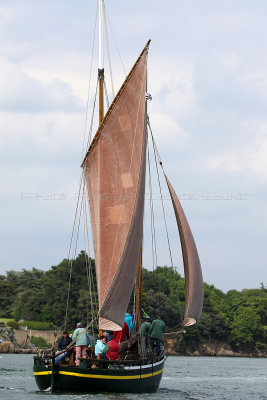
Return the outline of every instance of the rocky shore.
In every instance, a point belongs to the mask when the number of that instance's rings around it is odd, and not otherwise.
[[[200,344],[196,347],[188,348],[182,352],[176,352],[176,338],[170,338],[165,341],[165,350],[167,355],[178,356],[207,356],[230,357],[267,357],[267,353],[263,351],[255,351],[251,352],[241,351],[235,351],[228,343],[224,342],[216,341],[212,341],[208,343],[204,343]]]
[[[35,344],[36,340],[41,339],[44,344],[49,348],[53,347],[56,343],[59,337],[61,337],[62,333],[61,331],[51,331],[29,330],[28,329],[22,330],[18,329],[18,330],[8,327],[0,328],[0,339],[3,341],[0,344],[0,353],[29,354],[35,354],[37,351],[37,347]]]
[[[0,345],[0,353],[27,354],[34,354],[37,352],[37,348],[34,344],[33,338],[40,338],[44,340],[48,347],[53,347],[56,343],[58,339],[63,333],[59,331],[48,331],[26,330],[17,330],[10,328],[3,333],[1,332],[0,337],[3,341]],[[230,357],[267,357],[266,352],[259,351],[249,352],[242,352],[234,351],[228,343],[215,341],[213,342],[200,344],[197,348],[188,348],[182,352],[177,352],[176,347],[176,338],[169,338],[164,340],[166,354],[169,356],[207,356]]]

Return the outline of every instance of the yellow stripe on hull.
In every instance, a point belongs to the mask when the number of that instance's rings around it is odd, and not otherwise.
[[[159,374],[163,372],[163,369],[160,370],[153,373],[145,374],[141,375],[125,376],[107,375],[87,374],[76,373],[65,371],[59,371],[59,374],[64,375],[74,376],[79,377],[86,378],[105,379],[114,379],[118,380],[133,379],[139,379],[151,377]]]
[[[52,374],[52,371],[43,371],[39,372],[34,372],[33,375],[48,375]]]
[[[87,374],[77,373],[65,371],[59,371],[58,373],[62,375],[66,375],[71,376],[86,378],[103,379],[123,380],[132,379],[141,379],[151,377],[162,373],[163,369],[160,370],[153,373],[152,373],[140,375],[126,376],[107,375]],[[52,371],[44,371],[40,372],[34,372],[34,375],[48,375],[52,373]]]

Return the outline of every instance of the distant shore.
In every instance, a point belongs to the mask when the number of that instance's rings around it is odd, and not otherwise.
[[[2,338],[3,342],[0,346],[0,353],[19,354],[35,354],[37,351],[37,347],[33,344],[37,339],[41,339],[46,343],[48,348],[55,347],[58,340],[62,336],[62,331],[51,331],[29,330],[14,330],[14,337],[10,340],[6,340]],[[176,349],[176,338],[169,338],[164,340],[166,355],[171,356],[191,356],[198,357],[205,356],[228,357],[248,357],[263,358],[267,357],[267,353],[262,351],[246,352],[237,351],[233,350],[229,344],[224,342],[215,341],[207,343],[203,343],[196,348],[187,348],[182,352],[178,352]]]

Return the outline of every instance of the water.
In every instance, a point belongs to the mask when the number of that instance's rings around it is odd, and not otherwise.
[[[159,391],[155,394],[145,394],[141,395],[127,394],[62,394],[58,395],[52,394],[48,391],[42,392],[38,391],[32,373],[33,355],[0,354],[0,400],[7,400],[101,400],[135,400],[144,399],[167,400],[171,399],[184,400],[214,399],[218,400],[267,400],[267,359],[201,357],[197,358],[187,357],[169,357],[166,362],[164,372]]]

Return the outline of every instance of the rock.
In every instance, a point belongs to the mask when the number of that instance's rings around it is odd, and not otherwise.
[[[231,350],[221,348],[217,351],[216,355],[218,356],[227,357],[234,356],[234,352]]]
[[[6,341],[1,344],[0,345],[0,353],[14,353],[16,349],[15,345],[11,342],[10,341]]]

